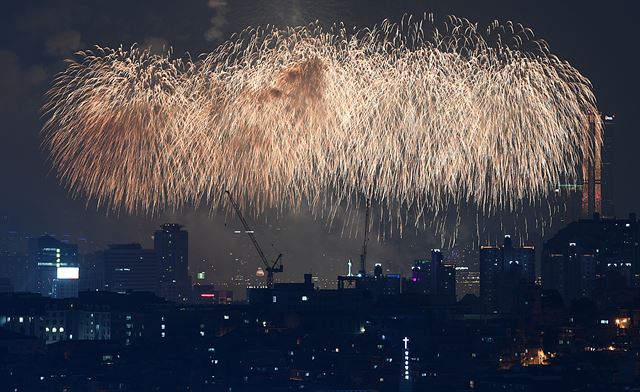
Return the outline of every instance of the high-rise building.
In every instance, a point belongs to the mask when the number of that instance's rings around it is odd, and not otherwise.
[[[610,218],[614,216],[613,193],[613,166],[614,116],[604,115],[593,119],[590,128],[593,137],[590,145],[585,146],[586,151],[592,151],[593,155],[584,159],[577,171],[578,176],[575,183],[560,184],[557,190],[559,196],[566,208],[566,223],[582,219],[588,219],[595,214]],[[596,148],[594,141],[602,141],[600,148]]]
[[[518,297],[523,289],[535,285],[535,250],[533,246],[514,247],[510,236],[506,234],[502,247],[492,246],[481,246],[480,251],[480,297],[487,310],[494,312],[511,312],[519,301]]]
[[[411,282],[418,284],[423,284],[427,288],[430,282],[429,279],[429,272],[431,268],[431,260],[425,259],[418,259],[420,260],[415,260],[412,269],[412,275]]]
[[[57,276],[53,283],[52,296],[54,298],[60,299],[65,298],[77,298],[79,289],[78,283],[79,279],[79,267],[57,267]]]
[[[10,280],[17,291],[25,291],[30,288],[25,286],[29,270],[26,260],[22,238],[16,230],[12,229],[9,223],[9,218],[5,216],[0,216],[0,277],[4,277]]]
[[[188,269],[188,232],[182,229],[182,225],[168,223],[162,225],[160,230],[156,231],[154,237],[154,248],[159,258],[161,267],[160,274],[160,293],[162,297],[168,300],[179,302],[189,300],[191,296],[191,280]]]
[[[501,248],[494,246],[482,246],[479,253],[480,275],[480,297],[484,305],[491,309],[493,311],[498,311],[497,306],[499,295],[499,284],[501,275],[503,271],[502,266],[502,259]]]
[[[560,248],[559,244],[551,245],[547,243],[544,249],[542,268],[543,277],[542,278],[543,288],[557,290],[565,301],[569,302],[580,297],[590,297],[595,287],[596,275],[596,259],[594,254],[586,251],[573,242],[568,244],[564,250]]]
[[[457,299],[460,300],[467,295],[473,295],[479,298],[480,292],[480,271],[470,271],[469,267],[465,266],[456,266],[456,289]]]
[[[592,216],[596,213],[600,214],[602,211],[602,148],[594,148],[594,146],[586,146],[590,148],[586,151],[593,151],[593,156],[583,160],[581,184],[582,184],[581,192],[581,217],[584,218]],[[590,126],[592,132],[595,140],[602,140],[602,123],[598,121],[593,121]]]
[[[105,287],[106,290],[115,292],[140,291],[158,293],[160,265],[158,257],[154,250],[147,249],[143,249],[140,244],[126,244],[110,245],[108,249],[104,251]]]
[[[28,253],[29,263],[32,267],[34,271],[32,289],[44,296],[53,296],[54,292],[54,284],[57,277],[59,268],[74,267],[78,267],[77,245],[62,242],[49,235],[45,235],[40,237],[30,239]]]
[[[436,301],[448,303],[454,303],[456,300],[456,272],[455,265],[448,263],[443,263],[444,259],[443,252],[439,249],[433,249],[431,252],[431,260],[425,259],[419,260],[415,260],[412,269],[412,274],[411,278],[406,285],[406,291],[416,293],[427,294],[433,297]]]
[[[590,296],[595,286],[596,280],[611,274],[618,275],[628,287],[638,287],[640,275],[640,226],[634,214],[630,215],[628,219],[604,219],[596,214],[592,219],[583,219],[571,223],[561,230],[554,236],[545,242],[542,260],[542,282],[544,288],[557,290],[566,302],[582,296]]]
[[[444,257],[440,249],[431,249],[431,261],[429,273],[430,285],[432,294],[438,294],[438,290],[440,287],[440,280],[442,273],[442,264]]]
[[[479,296],[480,275],[479,268],[479,251],[478,247],[472,244],[461,246],[456,246],[443,251],[445,258],[449,264],[455,265],[456,273],[456,291],[458,300],[462,299],[465,295],[470,294]]]
[[[451,264],[442,264],[440,270],[439,278],[438,282],[437,293],[444,302],[449,303],[455,303],[457,299],[456,296],[456,270],[455,265]]]
[[[508,234],[504,239],[502,250],[503,264],[503,270],[509,272],[516,272],[526,283],[533,284],[535,281],[535,250],[533,246],[514,247],[511,238]]]
[[[601,216],[607,218],[611,218],[615,217],[614,198],[614,183],[615,179],[613,175],[614,171],[614,160],[615,122],[615,116],[611,115],[604,115],[603,118],[604,129],[603,136],[601,180],[602,197],[601,208]]]

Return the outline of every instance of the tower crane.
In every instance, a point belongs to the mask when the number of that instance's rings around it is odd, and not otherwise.
[[[241,212],[239,206],[233,198],[230,192],[227,190],[225,191],[233,207],[245,230],[245,233],[248,235],[252,242],[265,267],[267,274],[267,287],[271,289],[273,286],[274,273],[278,273],[283,272],[283,266],[281,262],[282,254],[280,253],[275,260],[270,262],[267,258],[254,235],[254,231],[249,226]]]

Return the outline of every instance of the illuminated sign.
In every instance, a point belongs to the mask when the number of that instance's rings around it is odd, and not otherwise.
[[[408,337],[404,337],[403,341],[404,345],[404,377],[405,381],[410,379],[409,364],[409,347],[408,345],[409,341]]]
[[[202,298],[214,298],[215,296],[215,294],[213,293],[201,293],[200,296]]]
[[[77,267],[58,267],[57,270],[57,279],[67,279],[67,280],[71,279],[75,280],[79,279],[79,268]]]

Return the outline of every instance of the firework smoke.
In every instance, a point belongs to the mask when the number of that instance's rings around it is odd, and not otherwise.
[[[248,29],[200,60],[176,60],[133,48],[85,52],[56,78],[45,109],[49,117],[44,130],[45,144],[57,173],[72,192],[116,208],[151,211],[206,200],[215,208],[225,205],[223,190],[229,190],[257,213],[269,208],[299,208],[304,201],[322,209],[365,195],[399,211],[413,210],[416,219],[398,218],[399,224],[417,224],[424,212],[437,213],[459,203],[471,204],[486,212],[513,208],[548,197],[560,181],[574,179],[579,162],[590,157],[599,144],[589,126],[598,122],[595,98],[589,81],[573,67],[550,53],[544,41],[534,39],[532,31],[519,25],[494,23],[482,32],[472,22],[452,17],[438,28],[429,15],[417,20],[408,17],[398,24],[385,22],[375,28],[352,31],[337,25],[327,31],[316,25],[284,29]]]

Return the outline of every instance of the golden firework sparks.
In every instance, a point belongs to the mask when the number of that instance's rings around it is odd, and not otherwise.
[[[46,148],[61,180],[74,193],[118,209],[153,211],[207,199],[215,209],[225,205],[224,189],[240,196],[258,214],[268,208],[299,208],[305,199],[314,206],[336,203],[364,193],[385,205],[438,213],[452,203],[471,203],[486,212],[513,208],[548,197],[561,179],[574,179],[579,162],[590,157],[600,142],[589,129],[594,120],[598,126],[596,101],[589,81],[568,63],[551,54],[544,40],[534,40],[532,31],[519,25],[494,23],[481,33],[476,24],[452,16],[438,28],[429,14],[418,20],[408,17],[396,24],[386,21],[377,27],[350,32],[344,26],[248,29],[197,61],[171,59],[169,55],[154,55],[136,48],[85,52],[55,79],[45,110],[49,117],[44,130]]]

